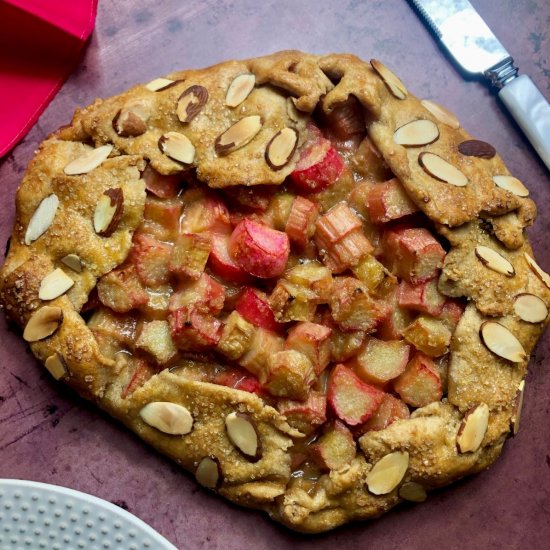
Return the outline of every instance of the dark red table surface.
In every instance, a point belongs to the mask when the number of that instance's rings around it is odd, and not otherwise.
[[[486,472],[432,494],[424,505],[403,505],[376,521],[350,525],[320,536],[296,535],[270,521],[264,514],[238,508],[197,487],[192,479],[116,423],[49,377],[32,356],[18,335],[8,330],[2,315],[0,321],[0,477],[26,479],[62,485],[119,503],[155,528],[180,549],[211,548],[228,550],[282,548],[348,549],[381,548],[433,549],[548,548],[550,534],[550,333],[542,338],[530,364],[521,433],[507,443],[499,461]],[[350,52],[367,59],[377,57],[394,69],[415,95],[440,101],[453,110],[471,134],[494,145],[513,173],[527,185],[539,208],[539,220],[529,233],[541,266],[550,271],[549,227],[550,174],[495,97],[479,82],[465,81],[453,67],[404,0],[263,0],[100,0],[96,30],[78,68],[23,142],[0,164],[4,206],[0,210],[0,244],[5,242],[12,230],[14,212],[13,197],[26,166],[39,142],[50,132],[70,120],[74,109],[176,69],[207,66],[226,59],[256,56],[291,47],[317,53]],[[484,18],[514,57],[522,72],[529,74],[544,94],[550,99],[550,3],[546,0],[473,0]]]

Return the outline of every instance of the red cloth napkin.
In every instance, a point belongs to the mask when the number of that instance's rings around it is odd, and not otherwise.
[[[98,0],[2,0],[0,4],[0,158],[4,155],[22,139],[54,96],[76,64],[83,45],[93,30]]]

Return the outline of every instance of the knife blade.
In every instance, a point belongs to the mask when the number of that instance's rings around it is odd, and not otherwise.
[[[492,88],[496,89],[500,98],[529,140],[550,171],[550,104],[527,75],[520,75],[512,57],[490,29],[468,0],[407,0],[414,6],[421,17],[460,68],[469,75],[485,78]]]

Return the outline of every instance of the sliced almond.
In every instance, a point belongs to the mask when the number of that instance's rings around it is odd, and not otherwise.
[[[474,452],[478,450],[484,438],[488,427],[489,413],[489,408],[487,404],[482,403],[467,411],[459,428],[457,435],[457,448],[460,453]]]
[[[399,496],[405,500],[412,502],[416,502],[420,503],[425,501],[427,497],[427,493],[425,488],[420,484],[416,482],[406,482],[400,487],[399,492]]]
[[[205,457],[200,462],[195,472],[195,476],[198,483],[205,487],[213,489],[217,487],[221,478],[221,473],[219,464],[216,458],[209,457]]]
[[[419,163],[426,173],[438,180],[460,187],[464,186],[468,184],[468,178],[458,169],[438,155],[427,152],[421,152],[418,158]]]
[[[82,272],[82,262],[78,255],[74,254],[68,254],[60,260],[62,263],[74,271],[78,273]]]
[[[253,90],[255,85],[255,75],[250,73],[244,73],[246,74],[241,74],[234,78],[229,87],[226,94],[225,103],[228,107],[235,107],[241,104]]]
[[[439,130],[436,124],[430,120],[421,119],[407,123],[396,130],[393,137],[395,143],[407,147],[423,146],[435,142],[439,137]]]
[[[385,456],[376,463],[367,475],[367,483],[369,491],[376,495],[380,495],[387,494],[394,490],[401,482],[408,468],[409,462],[409,453],[398,451],[389,454]]]
[[[167,132],[160,137],[158,144],[159,148],[165,155],[174,160],[185,164],[189,164],[193,163],[195,155],[195,148],[189,139],[183,134],[176,132]]]
[[[462,142],[458,145],[458,149],[461,154],[465,156],[472,156],[485,159],[491,159],[496,155],[496,151],[494,147],[485,141],[472,139],[470,140],[466,140]]]
[[[370,63],[375,72],[379,75],[390,91],[396,98],[402,100],[406,98],[408,94],[406,87],[398,77],[389,69],[379,61],[371,58]]]
[[[499,356],[512,362],[517,363],[524,362],[527,356],[522,345],[509,329],[495,321],[485,321],[480,328],[480,336],[482,341],[490,351]]]
[[[521,181],[513,176],[498,175],[492,177],[495,184],[499,187],[516,195],[521,197],[525,197],[529,196],[529,191]]]
[[[226,155],[242,147],[247,144],[257,135],[261,128],[263,123],[260,115],[253,115],[243,118],[234,124],[217,138],[215,142],[215,149],[218,155]]]
[[[58,351],[47,358],[45,362],[45,366],[49,373],[57,380],[64,378],[68,373],[67,365],[62,355]]]
[[[529,266],[532,270],[543,283],[550,289],[550,275],[541,269],[535,260],[529,254],[525,252],[524,256]]]
[[[157,78],[144,85],[147,89],[154,92],[162,90],[174,84],[176,81],[170,79],[164,78]]]
[[[52,300],[62,295],[74,285],[73,279],[66,274],[61,268],[57,268],[42,279],[39,290],[39,299],[44,301],[48,300]]]
[[[144,134],[147,130],[147,123],[137,111],[129,109],[120,109],[113,119],[112,125],[116,133],[122,137],[136,137]]]
[[[513,407],[513,411],[511,419],[511,426],[513,435],[517,435],[519,431],[521,414],[523,406],[524,396],[525,382],[523,379],[518,386],[518,387]]]
[[[291,159],[296,149],[298,141],[298,133],[295,129],[287,127],[278,132],[270,141],[267,146],[265,155],[266,161],[273,170],[278,170],[285,166]]]
[[[81,155],[69,163],[64,168],[64,173],[67,175],[78,175],[85,174],[90,172],[102,164],[109,156],[113,149],[113,145],[108,144],[93,149]]]
[[[44,306],[32,314],[25,327],[23,334],[23,338],[28,342],[34,342],[42,340],[54,334],[61,324],[63,320],[63,312],[60,307],[48,306]]]
[[[192,85],[183,92],[178,99],[176,112],[179,120],[184,123],[189,123],[198,115],[208,100],[208,91],[205,87],[198,85]]]
[[[441,105],[433,101],[429,100],[421,100],[421,104],[436,118],[441,122],[455,129],[460,128],[460,123],[457,117],[450,111]]]
[[[52,194],[43,199],[33,214],[29,222],[25,236],[24,241],[26,245],[29,245],[40,237],[50,226],[54,219],[59,203],[59,198],[54,194]]]
[[[149,425],[164,433],[172,435],[184,435],[191,432],[193,425],[193,417],[187,408],[176,403],[159,401],[149,403],[142,408],[139,413],[143,421]]]
[[[511,277],[515,276],[515,270],[512,264],[500,254],[491,248],[483,245],[478,245],[475,249],[475,255],[486,267],[498,273]]]
[[[225,422],[228,437],[232,443],[236,447],[246,456],[253,459],[258,458],[258,453],[259,445],[257,432],[248,415],[235,412],[233,412],[227,415]]]
[[[99,200],[94,213],[93,220],[94,231],[100,236],[105,237],[109,237],[117,228],[123,213],[124,201],[123,193],[121,188],[112,188],[106,190]]]
[[[539,323],[545,321],[548,315],[548,309],[544,301],[539,297],[533,294],[528,293],[518,294],[514,303],[514,311],[521,320],[531,323]]]

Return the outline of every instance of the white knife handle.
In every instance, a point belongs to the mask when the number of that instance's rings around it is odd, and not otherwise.
[[[499,92],[499,96],[527,137],[549,170],[550,170],[550,104],[527,75],[520,75],[504,86]]]

